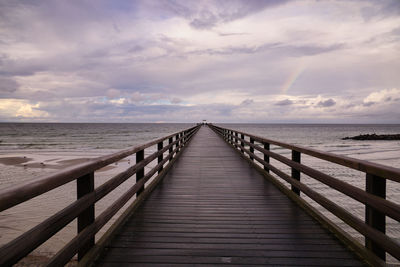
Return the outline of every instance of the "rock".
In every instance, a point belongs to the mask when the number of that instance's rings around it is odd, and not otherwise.
[[[374,133],[375,134],[364,134],[356,136],[342,138],[342,140],[400,140],[400,134],[386,134],[378,135]]]

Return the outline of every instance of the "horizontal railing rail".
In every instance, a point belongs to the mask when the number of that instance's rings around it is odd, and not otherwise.
[[[150,142],[143,145],[123,150],[114,154],[103,156],[69,168],[48,176],[0,190],[0,211],[5,210],[74,180],[77,180],[77,200],[71,204],[0,248],[0,266],[9,266],[17,262],[54,235],[77,217],[78,229],[78,234],[47,263],[48,266],[59,266],[69,262],[77,253],[79,261],[95,244],[95,234],[136,194],[137,198],[145,189],[145,185],[156,173],[160,174],[168,161],[168,166],[197,131],[200,126],[198,125]],[[94,172],[108,165],[119,161],[136,153],[136,164],[130,167],[94,189]],[[101,199],[136,173],[136,183],[100,214],[96,218],[94,213],[95,203]],[[144,149],[157,145],[157,151],[144,158]],[[145,167],[157,159],[157,164],[145,174]]]
[[[384,261],[387,253],[400,260],[400,244],[386,234],[386,215],[400,223],[400,205],[386,199],[386,179],[396,182],[400,182],[400,169],[353,158],[281,142],[261,137],[232,129],[225,128],[214,125],[209,125],[212,129],[252,162],[259,162],[267,173],[271,171],[291,185],[291,191],[298,195],[302,192],[363,235],[365,239],[365,247]],[[301,163],[301,153],[320,159],[337,164],[366,173],[366,191]],[[352,198],[365,205],[365,221],[360,219],[344,208],[338,205],[331,200],[317,192],[305,184],[301,182],[300,177],[302,173]],[[292,159],[270,151],[270,144],[292,150]],[[290,176],[270,163],[270,157],[292,168]],[[256,149],[264,158],[259,157],[255,152]]]

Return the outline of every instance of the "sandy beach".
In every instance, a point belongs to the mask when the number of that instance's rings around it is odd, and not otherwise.
[[[55,169],[57,170],[66,168],[75,165],[91,160],[90,158],[85,158],[65,159],[55,158],[42,160],[40,161],[32,159],[34,158],[23,156],[13,156],[11,157],[0,157],[0,164],[10,166],[14,166],[26,168],[40,168]],[[117,167],[110,165],[96,171],[98,172],[102,172],[110,170]]]

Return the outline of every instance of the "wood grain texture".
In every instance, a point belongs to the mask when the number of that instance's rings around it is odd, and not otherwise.
[[[254,135],[239,131],[234,130],[232,131],[236,133],[241,134],[243,140],[243,136],[249,137],[262,144],[267,143],[275,145],[292,150],[294,150],[304,154],[335,163],[344,166],[367,173],[373,174],[377,176],[397,182],[400,182],[400,169],[392,167],[359,159],[318,150],[298,145],[294,145],[274,140],[269,139]],[[231,130],[212,125],[219,131],[226,131]]]
[[[96,264],[100,266],[134,265],[143,266],[172,266],[229,264],[235,266],[261,265],[352,266],[364,266],[361,262],[344,247],[329,233],[265,179],[207,127],[202,127],[163,180],[109,245]]]

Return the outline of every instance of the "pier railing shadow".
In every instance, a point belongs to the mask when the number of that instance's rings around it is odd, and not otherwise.
[[[77,180],[77,200],[71,204],[0,248],[0,266],[8,266],[13,265],[62,229],[77,217],[78,231],[77,235],[60,250],[46,265],[51,266],[62,266],[77,254],[80,262],[90,258],[88,254],[96,254],[104,242],[108,240],[110,235],[115,231],[152,190],[163,177],[192,137],[198,130],[200,126],[197,126],[169,135],[139,146],[131,148],[109,155],[103,156],[69,168],[54,174],[29,181],[23,184],[0,190],[0,211],[6,210],[72,181]],[[115,176],[96,188],[94,187],[95,171],[127,157],[136,153],[136,164]],[[101,199],[136,173],[136,183],[99,215],[95,217],[95,203]],[[136,199],[117,220],[95,245],[95,234],[132,198],[136,193]],[[158,147],[156,151],[145,158],[144,150],[154,146]],[[156,160],[156,165],[145,174],[145,167]],[[145,183],[153,178],[152,182],[145,188]]]
[[[292,199],[309,211],[312,215],[336,235],[347,245],[373,266],[384,265],[387,253],[400,260],[400,244],[386,234],[386,215],[400,223],[400,205],[386,199],[386,180],[391,180],[400,183],[400,169],[390,167],[358,159],[276,141],[232,129],[225,128],[210,124],[209,126],[253,165]],[[301,163],[301,153],[309,156],[357,170],[365,173],[366,189],[361,189]],[[347,210],[303,183],[299,177],[302,173],[344,194],[365,205],[365,221],[353,215],[351,211]],[[363,245],[314,208],[301,197],[299,192],[303,193],[360,233],[365,237],[365,245]],[[291,167],[291,176],[269,163],[271,158]],[[270,151],[270,145],[272,145],[291,150],[291,158]],[[290,184],[291,188],[286,186],[269,173],[271,172]],[[259,152],[263,157],[258,156],[255,150]]]

